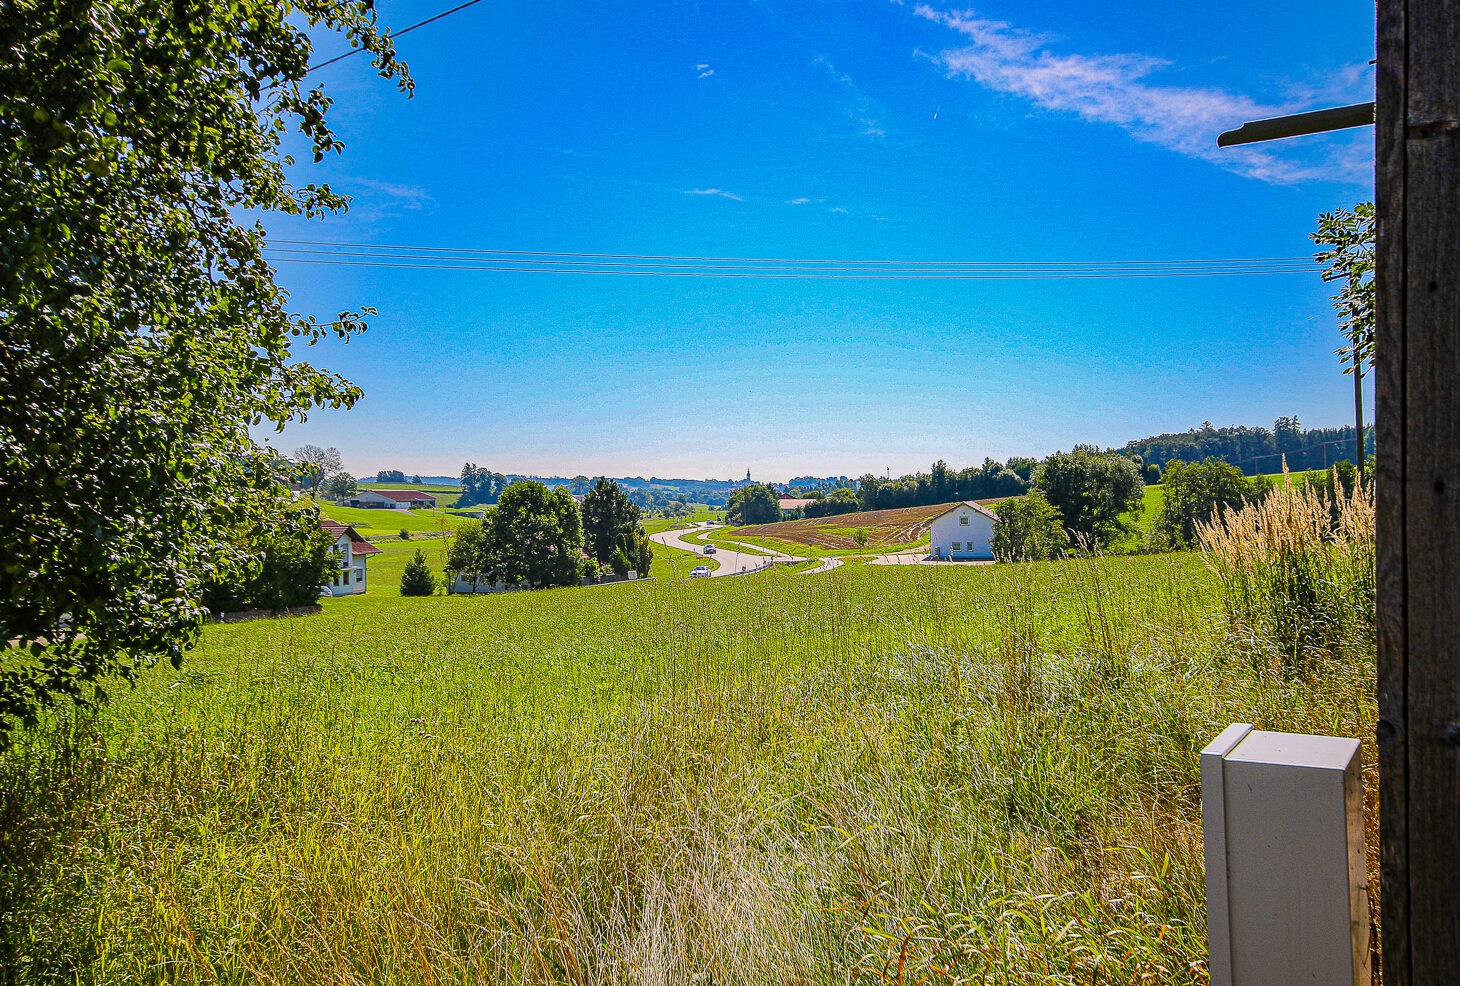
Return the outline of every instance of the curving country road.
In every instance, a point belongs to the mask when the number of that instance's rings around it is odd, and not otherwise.
[[[711,577],[722,577],[753,571],[772,561],[796,561],[803,560],[795,556],[763,549],[768,554],[752,554],[748,552],[739,552],[717,545],[715,555],[703,556],[703,545],[683,540],[682,536],[722,526],[702,521],[687,529],[669,530],[649,535],[652,541],[699,555],[705,559],[701,564],[710,564],[712,559],[719,564],[711,573]]]

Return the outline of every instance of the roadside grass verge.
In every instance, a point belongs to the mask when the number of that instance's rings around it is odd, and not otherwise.
[[[180,672],[158,667],[98,713],[52,715],[0,758],[0,964],[27,982],[388,983],[1054,983],[1206,983],[1198,750],[1227,723],[1361,737],[1372,799],[1373,653],[1327,653],[1295,667],[1226,620],[1216,579],[1197,556],[1180,554],[956,569],[847,566],[807,579],[779,569],[747,577],[470,597],[376,598],[370,606],[328,605],[322,616],[211,626]]]

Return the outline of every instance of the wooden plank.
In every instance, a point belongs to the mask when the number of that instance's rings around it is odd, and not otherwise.
[[[1404,485],[1405,425],[1404,268],[1405,102],[1405,0],[1377,0],[1376,139],[1376,278],[1375,411],[1377,518],[1377,578],[1378,722],[1376,733],[1380,778],[1380,973],[1387,986],[1409,986],[1408,805],[1406,685]]]
[[[1412,119],[1407,148],[1405,297],[1406,343],[1406,432],[1405,486],[1408,766],[1408,862],[1411,982],[1460,984],[1460,763],[1460,275],[1460,128],[1432,130],[1426,120],[1419,135]],[[1423,35],[1420,21],[1411,24],[1411,53],[1416,33]]]
[[[1460,983],[1460,272],[1460,37],[1460,0],[1381,0],[1379,5],[1378,250],[1380,351],[1377,384],[1381,448],[1379,538],[1379,687],[1384,960],[1385,983],[1421,986]]]

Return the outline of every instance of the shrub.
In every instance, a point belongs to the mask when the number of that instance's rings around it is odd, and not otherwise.
[[[994,556],[1002,561],[1040,560],[1052,557],[1066,546],[1066,537],[1059,512],[1046,498],[1041,490],[1036,488],[1021,497],[1003,501],[997,505],[998,522],[995,526],[991,546]]]
[[[428,565],[423,551],[417,549],[412,558],[403,571],[401,585],[401,596],[428,596],[434,594],[436,586],[435,578]]]
[[[240,545],[248,560],[243,570],[223,571],[218,578],[203,582],[201,598],[203,605],[213,613],[252,609],[280,610],[312,603],[318,598],[320,586],[328,582],[338,560],[331,550],[333,539],[321,529],[317,510],[307,508],[284,510],[264,520],[243,534]]]
[[[400,540],[410,540],[411,536],[411,532],[407,529],[401,529],[399,533]]]
[[[1375,568],[1374,501],[1370,487],[1356,483],[1346,496],[1340,487],[1332,499],[1317,485],[1294,486],[1284,467],[1284,482],[1264,500],[1235,509],[1223,509],[1211,523],[1198,523],[1197,534],[1205,560],[1222,586],[1224,609],[1234,628],[1276,647],[1290,666],[1301,666],[1313,653],[1367,650],[1374,645]]]

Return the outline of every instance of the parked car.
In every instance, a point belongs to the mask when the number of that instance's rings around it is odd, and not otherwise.
[[[711,577],[711,569],[707,566],[700,565],[696,567],[690,572],[690,578]]]
[[[717,549],[712,545],[705,545],[703,549],[703,554],[708,555],[715,554]]]

